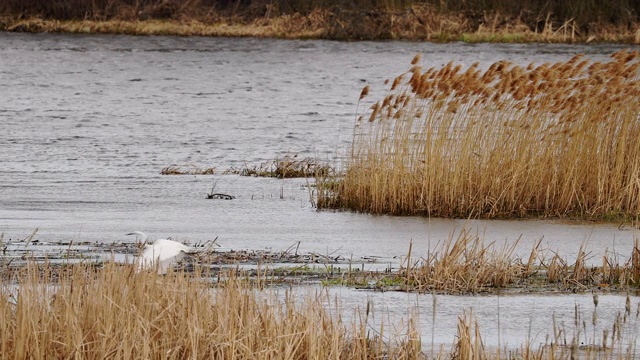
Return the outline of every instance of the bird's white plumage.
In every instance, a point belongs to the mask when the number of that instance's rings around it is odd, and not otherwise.
[[[197,252],[194,248],[169,239],[157,239],[150,244],[146,242],[149,236],[141,232],[137,231],[127,235],[140,235],[145,243],[142,251],[138,257],[137,264],[139,270],[150,269],[157,269],[159,274],[164,274],[181,260],[187,254]]]

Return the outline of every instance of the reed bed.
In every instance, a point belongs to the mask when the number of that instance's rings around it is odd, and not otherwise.
[[[398,274],[404,278],[407,285],[406,289],[421,292],[476,293],[499,288],[512,287],[532,276],[538,267],[536,262],[538,247],[535,248],[526,264],[512,254],[518,242],[509,246],[505,246],[499,249],[495,247],[495,243],[485,244],[479,236],[472,235],[469,231],[463,230],[455,238],[453,234],[445,241],[440,243],[426,254],[412,261],[410,249],[406,261],[407,266],[400,270]]]
[[[586,253],[584,245],[579,248],[574,260],[570,261],[562,257],[556,252],[541,248],[541,240],[536,242],[527,258],[523,258],[513,255],[518,242],[497,247],[495,242],[485,243],[480,236],[471,234],[468,230],[461,230],[456,237],[454,233],[446,240],[438,244],[426,254],[413,254],[410,249],[401,269],[396,273],[391,275],[396,281],[385,280],[396,290],[426,292],[449,293],[453,294],[491,292],[508,289],[527,292],[564,291],[580,292],[592,290],[625,291],[640,287],[640,246],[637,240],[631,253],[623,262],[619,254],[602,254],[602,265],[587,265],[587,258],[594,255]]]
[[[333,179],[319,179],[326,191],[318,193],[318,206],[322,208],[344,208],[377,214],[420,215],[451,217],[511,218],[516,217],[566,217],[596,219],[637,219],[640,214],[640,109],[640,57],[638,52],[620,51],[604,62],[594,62],[577,55],[565,62],[520,66],[500,60],[483,71],[476,63],[465,69],[451,62],[440,68],[421,69],[417,55],[410,70],[391,80],[388,94],[357,119],[354,129],[353,142],[344,177],[337,182]],[[368,93],[367,86],[361,94],[361,101]]]
[[[222,279],[215,285],[181,273],[172,273],[165,277],[150,273],[137,273],[131,268],[109,264],[99,271],[78,264],[52,278],[46,266],[32,264],[11,282],[3,281],[0,293],[0,358],[53,358],[118,359],[122,358],[205,359],[350,359],[376,358],[421,359],[419,338],[411,325],[397,342],[384,342],[385,334],[369,336],[365,314],[348,323],[342,321],[340,316],[332,317],[324,306],[325,299],[322,295],[308,296],[304,302],[296,301],[289,291],[283,299],[256,290],[240,278],[232,274]]]
[[[136,273],[132,268],[109,264],[102,269],[73,265],[53,277],[46,265],[32,264],[10,281],[3,281],[0,292],[0,358],[93,358],[234,359],[500,359],[635,359],[635,326],[639,311],[632,312],[631,301],[628,295],[625,309],[601,335],[595,331],[598,320],[598,296],[594,294],[594,308],[591,316],[585,316],[576,307],[575,324],[553,324],[553,335],[537,346],[527,342],[518,348],[489,348],[484,346],[480,329],[471,312],[466,311],[459,318],[457,335],[450,350],[443,348],[433,350],[429,358],[422,350],[415,317],[408,320],[401,335],[388,335],[383,326],[372,328],[370,303],[363,312],[356,312],[350,321],[343,321],[341,313],[328,311],[331,301],[323,294],[309,295],[300,300],[289,289],[284,296],[257,290],[255,284],[232,272],[213,283],[178,272],[163,276],[152,273]]]

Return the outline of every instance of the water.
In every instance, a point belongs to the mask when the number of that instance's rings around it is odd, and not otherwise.
[[[498,347],[513,350],[526,343],[537,349],[554,341],[554,326],[562,331],[561,344],[570,344],[575,336],[579,344],[602,344],[603,330],[608,330],[608,344],[611,345],[612,328],[617,315],[624,319],[626,295],[599,294],[597,309],[594,305],[592,294],[551,294],[522,296],[504,295],[459,296],[423,294],[412,294],[397,292],[366,292],[344,288],[330,288],[328,292],[329,301],[337,296],[341,300],[336,310],[343,314],[364,313],[368,301],[373,309],[367,323],[372,332],[379,331],[381,322],[385,327],[385,333],[389,338],[407,333],[407,318],[412,317],[417,321],[424,350],[429,354],[432,348],[437,353],[442,345],[448,350],[454,341],[459,317],[463,317],[465,313],[477,323],[484,345],[489,349]],[[626,346],[633,343],[640,332],[639,299],[632,296],[630,311],[622,328],[621,339],[618,343]],[[640,349],[635,348],[635,358],[640,355]],[[595,324],[592,317],[595,311],[597,315]]]
[[[407,70],[415,53],[423,53],[423,66],[441,66],[452,60],[467,66],[479,60],[481,68],[504,58],[519,64],[560,61],[582,52],[593,60],[604,60],[621,45],[558,45],[434,44],[411,42],[343,42],[208,38],[101,36],[0,33],[0,194],[0,229],[6,240],[22,239],[38,227],[36,238],[42,241],[134,241],[123,234],[140,229],[154,236],[196,242],[217,239],[226,248],[286,249],[300,241],[300,251],[341,255],[355,259],[378,255],[382,262],[400,262],[412,240],[414,254],[422,253],[465,227],[499,246],[520,239],[515,253],[526,257],[536,241],[543,238],[543,246],[571,259],[583,243],[595,264],[606,251],[619,253],[620,262],[627,261],[637,230],[617,225],[558,221],[477,221],[391,217],[315,210],[311,202],[307,179],[277,180],[224,175],[206,176],[160,176],[163,167],[174,164],[224,169],[256,165],[290,153],[332,161],[348,146],[356,114],[384,94],[383,81]],[[237,196],[230,201],[204,199],[216,180],[216,191]],[[362,294],[344,290],[344,300],[362,304]],[[358,105],[357,98],[364,84],[372,85],[371,95]],[[478,298],[453,297],[472,307]],[[512,317],[525,316],[514,307],[508,310]],[[552,304],[555,298],[544,297],[541,303]]]

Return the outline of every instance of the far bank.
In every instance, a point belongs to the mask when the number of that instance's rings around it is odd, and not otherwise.
[[[348,4],[325,2],[305,2],[294,6],[295,1],[282,4],[277,1],[252,0],[233,2],[210,0],[191,2],[165,0],[147,1],[144,5],[127,0],[105,2],[80,0],[73,4],[40,4],[34,1],[9,0],[0,7],[0,30],[15,32],[95,33],[141,35],[256,37],[296,39],[324,39],[354,41],[361,40],[405,40],[439,42],[451,41],[521,43],[535,42],[576,43],[607,42],[631,44],[640,44],[640,5],[625,3],[613,8],[603,5],[563,8],[561,4],[543,6],[535,1],[527,2],[527,8],[523,5],[501,6],[470,2],[463,7],[452,1],[373,1],[358,1]]]

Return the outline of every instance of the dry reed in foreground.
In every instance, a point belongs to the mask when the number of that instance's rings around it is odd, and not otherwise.
[[[594,218],[599,219],[623,218],[634,219],[640,216],[640,59],[638,52],[619,51],[606,62],[591,62],[578,55],[565,62],[522,67],[503,61],[496,62],[486,70],[480,70],[477,63],[465,70],[453,63],[423,71],[417,55],[410,71],[392,80],[388,95],[374,104],[368,113],[360,117],[355,126],[352,149],[344,177],[318,194],[318,207],[345,208],[372,213],[415,214],[444,217],[525,217],[532,216]]]
[[[183,273],[175,273],[164,277],[151,273],[135,273],[131,267],[121,267],[111,264],[96,272],[79,264],[53,278],[46,268],[32,263],[14,282],[3,282],[0,293],[0,357],[21,359],[68,358],[101,359],[160,359],[350,359],[381,358],[414,359],[421,358],[419,337],[411,326],[402,339],[392,345],[381,340],[385,335],[370,337],[365,323],[357,318],[349,324],[343,323],[340,317],[331,317],[323,305],[323,296],[309,296],[303,303],[295,302],[290,293],[282,299],[259,292],[233,275],[213,286]]]
[[[289,291],[280,299],[251,287],[250,283],[232,275],[214,285],[180,273],[172,273],[165,277],[152,273],[135,274],[130,267],[119,267],[111,264],[98,271],[78,265],[72,266],[55,278],[48,276],[47,268],[33,264],[12,282],[3,282],[0,293],[0,358],[21,358],[150,359],[415,359],[425,359],[413,318],[408,321],[405,334],[391,341],[382,341],[388,336],[382,327],[373,330],[369,321],[369,309],[344,323],[340,314],[332,314],[324,308],[329,301],[324,295],[307,296],[301,303]],[[634,359],[635,336],[630,298],[627,297],[625,312],[619,314],[610,330],[591,336],[590,326],[576,307],[574,327],[554,324],[553,335],[538,346],[528,343],[522,345],[519,350],[484,347],[479,326],[469,313],[459,317],[457,338],[449,354],[443,347],[429,358],[440,359]],[[589,322],[596,328],[598,299],[595,294],[593,314]],[[637,324],[639,309],[634,316]]]

